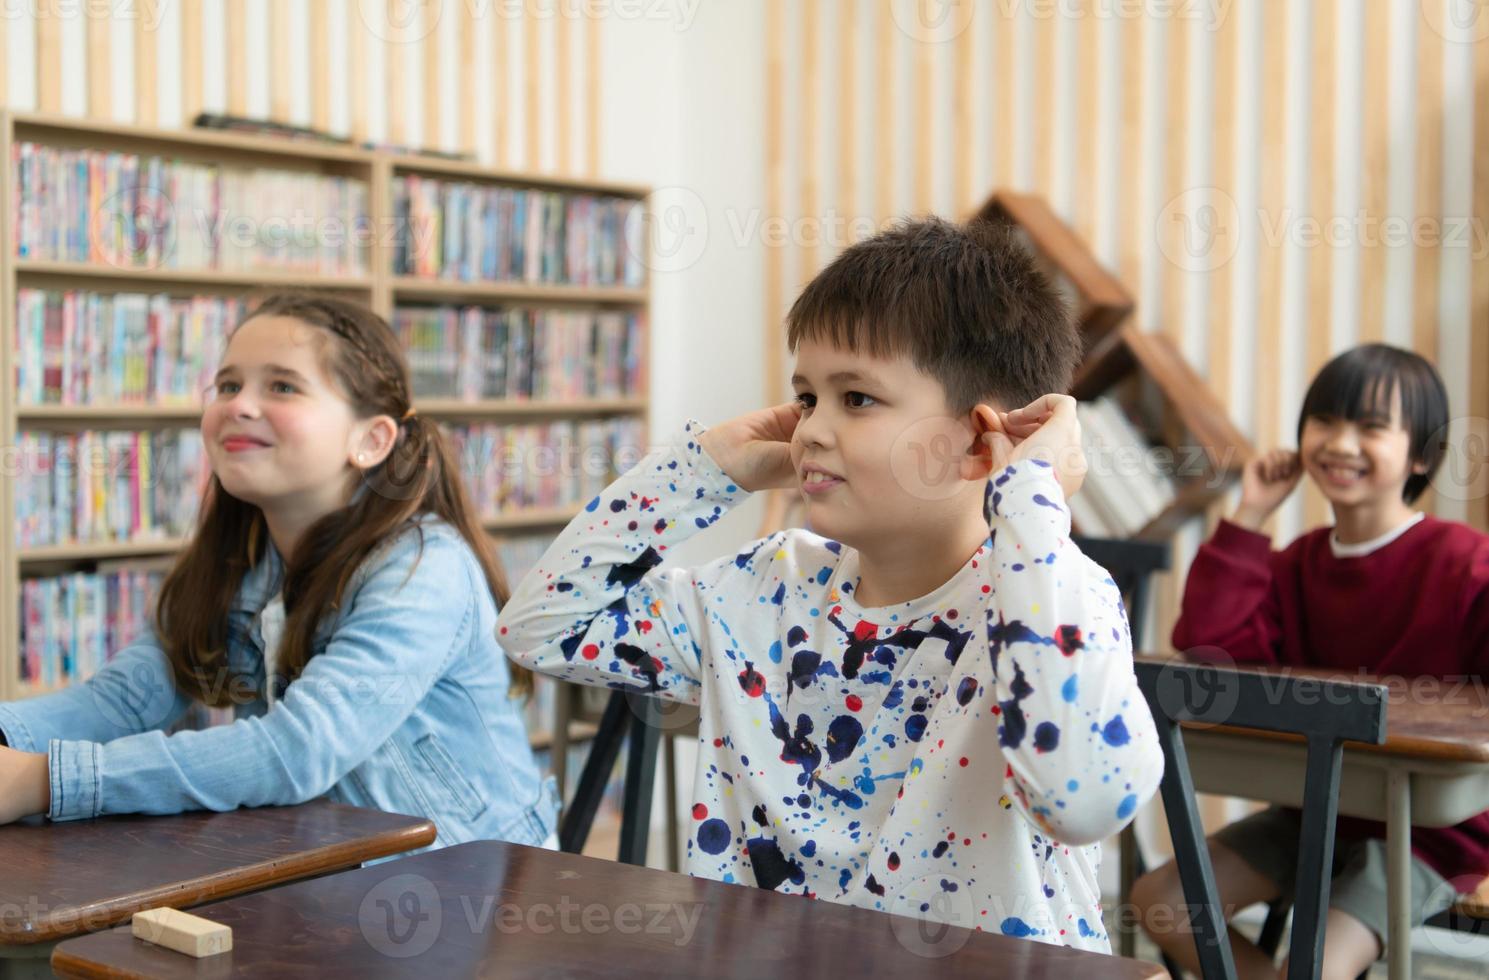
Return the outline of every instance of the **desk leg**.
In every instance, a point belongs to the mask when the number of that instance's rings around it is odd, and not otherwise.
[[[1119,834],[1119,886],[1116,923],[1118,931],[1118,950],[1120,957],[1135,958],[1137,925],[1130,920],[1131,891],[1137,875],[1138,845],[1133,823],[1129,822]]]
[[[1411,824],[1410,773],[1393,767],[1388,771],[1387,830],[1388,912],[1387,960],[1390,980],[1409,980],[1411,973],[1409,894],[1411,883],[1411,857],[1410,836]]]

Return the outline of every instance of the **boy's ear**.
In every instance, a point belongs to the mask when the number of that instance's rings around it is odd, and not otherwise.
[[[961,478],[968,481],[985,480],[991,472],[993,464],[991,447],[985,437],[990,433],[1001,433],[1003,429],[1000,414],[986,404],[977,404],[968,415],[973,434],[973,440],[960,462]]]

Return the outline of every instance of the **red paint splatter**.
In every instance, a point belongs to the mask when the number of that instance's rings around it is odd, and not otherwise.
[[[990,710],[993,715],[1001,715],[1001,707],[995,703]]]
[[[696,803],[692,809],[692,815],[694,819],[699,820],[705,819],[708,814],[708,810],[705,804],[701,803]]]
[[[859,696],[850,694],[845,699],[845,705],[849,711],[857,712],[861,710],[862,706],[862,702]]]
[[[646,634],[652,630],[653,623],[649,620],[638,620],[635,624],[639,633]]]
[[[595,660],[598,656],[600,651],[598,646],[594,644],[586,644],[581,651],[581,655],[587,660]]]
[[[988,594],[992,591],[990,585],[984,585],[980,588],[983,594]]]
[[[875,637],[878,629],[877,625],[866,620],[862,620],[856,626],[854,632],[855,639],[860,641]]]
[[[765,677],[751,666],[747,666],[745,670],[741,671],[738,676],[742,690],[750,697],[755,698],[761,696],[765,688]]]
[[[1056,629],[1054,638],[1058,647],[1065,656],[1071,656],[1077,651],[1084,647],[1082,631],[1078,625],[1061,625]]]
[[[969,764],[969,759],[966,757],[961,757],[960,762],[960,767],[967,767]]]

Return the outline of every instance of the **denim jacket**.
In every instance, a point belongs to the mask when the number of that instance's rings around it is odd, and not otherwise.
[[[49,754],[52,819],[60,821],[124,813],[158,814],[300,803],[325,795],[339,802],[429,818],[438,825],[437,847],[485,838],[541,845],[554,830],[559,800],[553,780],[541,778],[530,748],[520,702],[509,697],[508,663],[495,637],[496,608],[477,560],[455,529],[431,517],[374,552],[354,575],[338,610],[327,615],[319,627],[307,665],[271,709],[264,699],[264,658],[259,613],[280,588],[283,566],[274,548],[246,575],[229,613],[226,682],[243,688],[233,696],[235,722],[201,731],[165,732],[188,708],[153,631],[121,651],[88,681],[51,695],[0,705],[0,731],[13,749]]]

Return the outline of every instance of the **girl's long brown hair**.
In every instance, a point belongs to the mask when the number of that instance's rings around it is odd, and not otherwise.
[[[399,421],[399,433],[388,457],[363,475],[368,487],[347,506],[323,518],[306,531],[285,571],[283,596],[287,618],[277,663],[291,681],[300,675],[310,657],[317,624],[340,605],[352,576],[371,554],[421,515],[434,514],[457,530],[477,557],[494,600],[501,606],[509,595],[501,567],[460,479],[458,460],[435,423],[420,416],[405,417],[413,405],[409,371],[394,331],[378,314],[356,303],[315,295],[277,294],[264,299],[237,327],[257,316],[288,316],[325,332],[328,340],[322,361],[359,418],[387,415]],[[211,707],[228,707],[241,697],[244,679],[231,676],[226,655],[228,614],[245,574],[263,558],[269,535],[260,509],[227,493],[214,474],[205,491],[195,533],[163,583],[156,610],[157,634],[170,662],[179,690]],[[531,692],[531,672],[509,662],[514,695]]]

